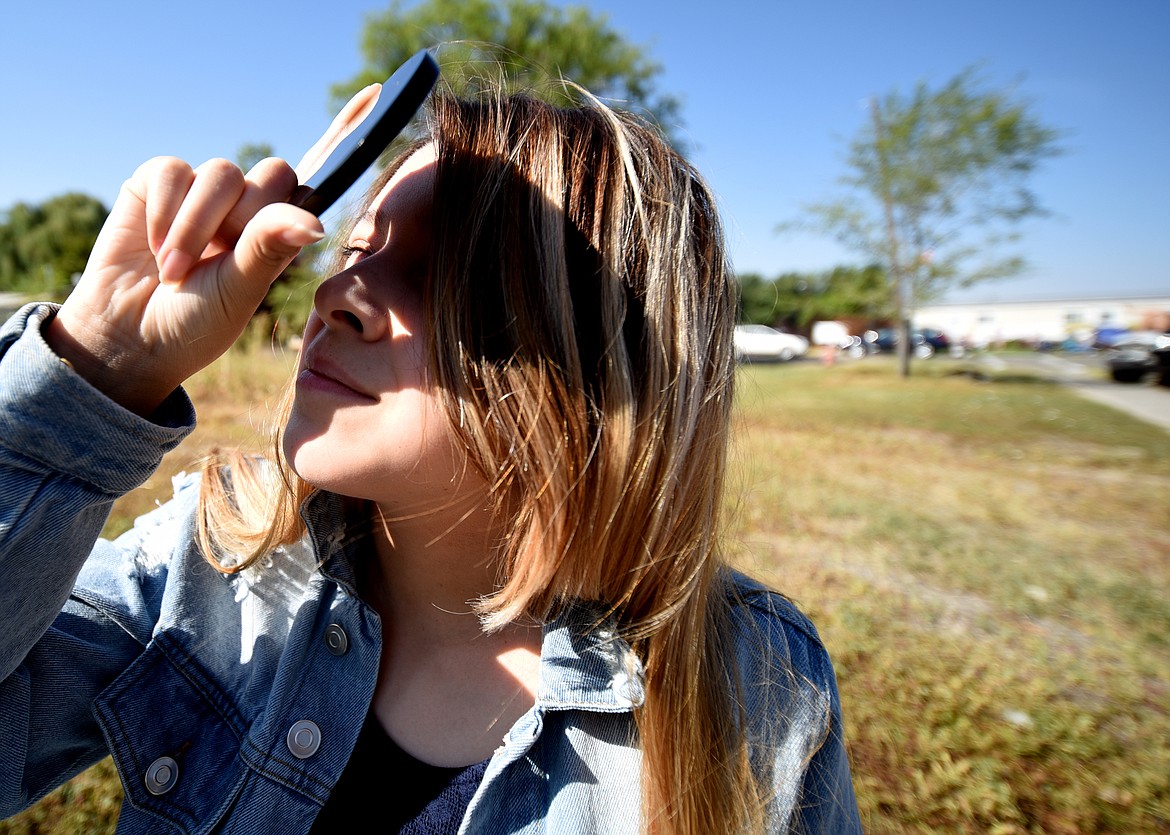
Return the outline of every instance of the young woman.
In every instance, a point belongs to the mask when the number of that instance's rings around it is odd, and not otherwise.
[[[10,815],[109,752],[126,788],[119,832],[261,833],[392,831],[485,833],[859,831],[832,667],[812,625],[786,600],[731,571],[720,558],[719,525],[732,395],[735,296],[713,198],[697,173],[645,124],[595,103],[561,110],[518,95],[465,102],[441,95],[432,100],[429,134],[389,166],[343,238],[334,273],[319,286],[272,462],[236,457],[177,483],[176,496],[113,543],[96,539],[111,502],[143,481],[195,421],[180,383],[232,345],[273,279],[301,247],[323,236],[315,217],[286,203],[297,183],[291,168],[272,159],[245,176],[222,160],[193,169],[172,158],[147,162],[123,187],[81,283],[63,307],[29,305],[0,331],[0,717],[0,814]],[[366,104],[367,91],[344,112],[332,137]]]

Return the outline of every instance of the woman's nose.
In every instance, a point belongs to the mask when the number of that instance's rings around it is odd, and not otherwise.
[[[377,301],[369,286],[355,273],[347,269],[324,280],[314,293],[314,307],[320,320],[330,329],[348,331],[357,335],[363,340],[373,342],[385,337],[391,327],[391,312]]]

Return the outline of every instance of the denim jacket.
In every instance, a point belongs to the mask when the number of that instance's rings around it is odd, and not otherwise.
[[[0,717],[0,818],[12,815],[103,756],[112,754],[126,793],[117,831],[128,833],[306,833],[350,756],[375,688],[381,641],[379,616],[356,593],[352,547],[339,498],[317,492],[302,510],[309,532],[303,543],[274,552],[264,564],[230,576],[212,569],[194,545],[198,478],[178,477],[175,498],[137,520],[132,530],[112,542],[96,539],[112,502],[145,480],[194,425],[194,412],[183,391],[176,391],[148,421],[121,409],[56,360],[40,335],[54,308],[38,304],[24,308],[0,330]],[[463,819],[461,833],[632,833],[640,830],[640,756],[632,712],[644,699],[640,661],[625,642],[584,608],[569,611],[544,628],[537,702],[504,736]],[[783,598],[739,579],[738,652],[754,767],[773,784],[771,831],[854,832],[861,831],[844,748],[835,675],[813,625]]]

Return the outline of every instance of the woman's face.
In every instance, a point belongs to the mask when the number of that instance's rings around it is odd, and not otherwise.
[[[315,294],[313,311],[306,326],[292,413],[284,435],[284,451],[295,472],[309,484],[344,495],[376,501],[387,509],[408,512],[438,505],[483,486],[482,481],[464,468],[465,454],[457,449],[439,399],[428,385],[423,291],[429,262],[432,197],[435,162],[434,147],[427,145],[404,162],[355,227],[347,243],[345,269],[323,282]]]

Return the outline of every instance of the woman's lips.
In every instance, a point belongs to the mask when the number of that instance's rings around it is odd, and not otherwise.
[[[345,372],[328,362],[320,360],[311,360],[306,362],[305,367],[297,376],[297,388],[311,390],[368,401],[377,400],[374,396],[361,389]]]

